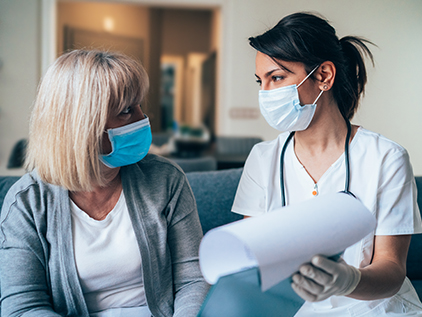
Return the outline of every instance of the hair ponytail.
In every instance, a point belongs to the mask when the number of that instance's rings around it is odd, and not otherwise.
[[[299,12],[285,17],[274,27],[261,35],[249,38],[249,42],[252,47],[277,61],[302,62],[308,73],[316,66],[326,61],[332,61],[336,68],[336,77],[331,90],[343,117],[349,120],[353,117],[358,107],[360,97],[364,93],[364,89],[367,79],[364,57],[368,56],[374,65],[372,54],[365,43],[373,44],[369,41],[358,37],[347,36],[339,40],[333,27],[323,18],[311,13]]]
[[[367,80],[367,74],[364,59],[365,56],[369,58],[374,66],[373,55],[365,43],[374,45],[373,43],[361,37],[346,36],[341,38],[339,42],[342,50],[345,62],[344,68],[346,79],[344,87],[340,90],[342,102],[345,105],[350,105],[347,107],[343,107],[344,111],[343,116],[349,119],[352,118],[358,108],[360,97],[364,95],[365,87]]]

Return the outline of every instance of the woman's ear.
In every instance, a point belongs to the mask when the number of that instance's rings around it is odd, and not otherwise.
[[[334,83],[336,72],[336,68],[334,64],[330,61],[324,61],[320,66],[317,71],[315,76],[316,78],[320,83],[319,87],[321,91],[326,91],[330,90]]]

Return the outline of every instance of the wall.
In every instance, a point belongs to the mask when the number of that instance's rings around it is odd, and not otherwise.
[[[230,109],[233,107],[258,108],[258,88],[254,76],[254,62],[255,52],[248,45],[248,37],[260,34],[274,25],[285,15],[298,11],[318,11],[331,21],[340,36],[351,35],[362,35],[378,45],[372,49],[376,63],[374,70],[369,66],[369,81],[366,94],[354,122],[382,134],[404,146],[409,152],[415,175],[422,175],[422,111],[420,91],[420,77],[422,73],[422,60],[420,56],[422,49],[422,0],[406,0],[402,1],[390,0],[315,0],[311,1],[299,0],[292,1],[268,0],[245,1],[241,0],[234,0],[230,6],[224,30],[230,32],[225,38],[223,55],[226,59],[222,71],[224,78],[224,88],[220,120],[220,133],[230,135],[259,135],[268,140],[276,137],[277,132],[268,126],[262,117],[254,120],[234,120],[230,118]]]
[[[369,82],[365,99],[354,121],[369,129],[376,131],[401,144],[409,151],[415,174],[422,175],[422,148],[420,139],[421,131],[422,108],[420,104],[419,86],[422,69],[422,61],[419,57],[422,47],[422,0],[353,0],[198,0],[132,0],[128,2],[149,5],[177,5],[203,7],[210,8],[221,7],[221,46],[218,75],[220,79],[218,87],[218,134],[223,135],[257,135],[267,139],[272,139],[277,135],[277,131],[271,129],[261,117],[257,119],[230,119],[230,108],[257,108],[258,87],[254,78],[254,60],[255,52],[248,45],[247,38],[261,33],[271,27],[283,16],[296,11],[318,11],[327,17],[336,28],[340,36],[351,34],[364,36],[376,43],[379,48],[373,48],[376,64],[375,69],[369,68]],[[38,43],[37,32],[39,17],[39,1],[29,0],[1,0],[0,5],[0,58],[5,64],[0,70],[0,106],[2,113],[0,120],[0,174],[6,174],[4,162],[13,143],[26,133],[28,110],[34,96],[38,67]],[[17,106],[25,108],[19,111],[15,110]]]
[[[87,30],[99,32],[105,32],[104,20],[107,18],[112,18],[114,29],[108,32],[114,35],[126,36],[127,37],[144,39],[145,46],[145,66],[148,70],[148,64],[149,58],[148,54],[149,32],[149,13],[147,8],[139,5],[124,5],[112,3],[58,2],[57,40],[57,51],[59,56],[63,50],[63,27],[66,25]]]
[[[211,51],[213,37],[212,30],[213,11],[196,9],[195,10],[181,9],[163,9],[162,21],[163,21],[162,29],[161,52],[164,56],[174,58],[182,58],[184,67],[183,72],[183,90],[179,91],[182,94],[180,107],[176,106],[174,110],[179,123],[189,124],[197,127],[200,123],[200,112],[201,108],[199,91],[201,82],[200,66],[203,61]]]
[[[210,52],[210,40],[212,11],[208,10],[172,9],[150,9],[146,6],[134,4],[83,2],[58,2],[58,32],[57,51],[60,56],[63,50],[63,30],[65,25],[85,30],[100,32],[105,32],[104,20],[111,19],[114,23],[114,29],[108,32],[114,35],[122,35],[127,37],[140,38],[144,39],[146,56],[152,58],[145,58],[144,64],[150,76],[151,86],[148,103],[150,107],[145,107],[150,117],[153,132],[161,129],[160,110],[155,106],[159,99],[159,91],[156,87],[160,81],[159,55],[163,54],[180,57],[187,59],[187,52]],[[193,114],[185,96],[184,113]],[[154,23],[155,27],[148,23]]]
[[[40,43],[39,39],[40,23],[40,0],[0,0],[0,104],[0,175],[21,175],[23,170],[7,170],[6,167],[12,148],[19,139],[27,138],[29,114],[35,95],[40,73]]]
[[[210,41],[212,12],[208,10],[189,10],[183,9],[173,10],[163,9],[163,16],[162,53],[168,55],[185,55],[189,52],[206,53],[210,52]],[[195,41],[191,41],[194,37]]]

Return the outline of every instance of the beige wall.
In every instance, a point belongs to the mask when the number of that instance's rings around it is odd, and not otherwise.
[[[106,18],[111,18],[114,23],[114,29],[108,32],[111,34],[135,38],[144,39],[145,46],[145,67],[148,68],[148,62],[149,58],[148,54],[149,50],[147,45],[149,38],[149,13],[147,8],[139,5],[125,5],[113,3],[65,2],[58,2],[57,41],[57,51],[59,56],[63,50],[63,27],[66,25],[87,30],[99,32],[106,32],[104,22]]]
[[[183,67],[183,88],[180,92],[181,104],[175,106],[175,116],[178,120],[179,124],[189,124],[195,126],[200,126],[200,111],[201,109],[200,100],[201,72],[200,74],[201,65],[204,60],[211,51],[214,36],[213,31],[213,13],[211,10],[167,9],[163,9],[162,14],[163,23],[162,34],[162,55],[168,57],[173,58],[182,58]]]
[[[40,21],[40,0],[0,0],[0,7],[0,129],[0,175],[22,174],[22,170],[6,170],[8,159],[13,146],[19,139],[27,138],[29,114],[35,95],[40,73],[40,43],[39,39]]]
[[[369,81],[365,98],[357,115],[353,121],[369,129],[380,133],[404,146],[408,150],[415,174],[422,175],[422,99],[419,93],[421,84],[422,64],[421,54],[422,50],[422,1],[418,0],[356,0],[352,1],[348,0],[254,0],[250,1],[234,0],[228,8],[223,33],[227,32],[224,41],[223,58],[225,58],[221,75],[224,80],[221,104],[220,133],[230,135],[259,135],[268,140],[276,137],[277,132],[268,126],[262,117],[254,120],[235,120],[230,117],[230,109],[234,107],[258,108],[258,88],[254,76],[254,62],[255,52],[249,47],[247,37],[260,34],[278,22],[281,17],[296,11],[318,11],[327,17],[336,28],[340,37],[351,34],[365,36],[379,46],[373,49],[376,65],[374,69],[369,66]]]
[[[273,139],[278,133],[269,127],[261,117],[257,119],[235,119],[230,117],[230,109],[235,108],[258,108],[257,100],[258,88],[254,79],[254,52],[247,43],[247,37],[259,34],[275,24],[281,17],[294,11],[315,10],[326,16],[336,28],[340,36],[351,34],[365,36],[377,44],[379,48],[373,48],[376,64],[376,69],[369,68],[369,82],[365,99],[354,121],[369,129],[376,131],[401,144],[409,151],[415,174],[422,175],[422,143],[420,139],[422,132],[422,109],[419,91],[422,62],[420,55],[422,51],[422,1],[418,0],[294,0],[153,0],[133,0],[129,1],[149,5],[165,4],[192,6],[212,8],[219,5],[222,9],[221,16],[221,51],[219,65],[219,118],[218,133],[224,135],[257,135],[267,139]],[[40,64],[38,53],[39,38],[38,27],[40,7],[40,0],[1,0],[0,5],[0,34],[1,38],[0,57],[4,64],[0,71],[0,174],[6,174],[5,160],[14,141],[27,133],[27,118],[30,104],[34,96],[38,71]],[[24,107],[20,111],[15,107]]]
[[[148,57],[154,54],[150,49],[152,44],[149,40],[158,38],[160,51],[155,54],[182,58],[186,66],[188,54],[192,52],[199,53],[210,53],[211,42],[212,11],[208,10],[177,8],[164,8],[157,11],[161,20],[158,34],[151,30],[149,22],[151,18],[149,7],[138,4],[121,4],[90,2],[92,3],[74,2],[58,2],[58,32],[57,51],[59,56],[62,52],[63,48],[64,25],[89,31],[106,32],[116,35],[143,39],[145,44],[144,54]],[[148,112],[154,128],[160,128],[159,111],[154,105],[158,97],[155,93],[159,91],[154,85],[157,74],[153,71],[159,71],[158,65],[152,64],[152,59],[144,58],[144,64],[150,75],[151,83],[151,89]],[[182,121],[192,124],[195,111],[191,106],[192,102],[189,97],[189,86],[181,97],[183,108],[176,112],[185,114]],[[112,31],[107,31],[104,24],[107,19],[112,20],[115,27]]]
[[[207,53],[210,51],[211,43],[210,38],[211,30],[212,12],[208,10],[185,10],[187,9],[171,10],[165,9],[163,12],[163,24],[162,53],[168,55],[186,55],[190,52],[203,53]]]

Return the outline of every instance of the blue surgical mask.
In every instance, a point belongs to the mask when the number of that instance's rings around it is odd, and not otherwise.
[[[152,137],[150,124],[148,116],[145,119],[117,128],[107,130],[108,136],[112,146],[112,152],[107,155],[100,155],[100,159],[107,167],[114,168],[133,164],[141,160],[147,155],[152,141]]]
[[[309,125],[314,115],[316,107],[316,103],[324,91],[321,91],[313,104],[302,105],[301,106],[297,89],[306,81],[319,66],[316,66],[305,78],[299,85],[291,85],[270,90],[259,90],[259,102],[261,113],[271,127],[283,132],[288,131],[298,131],[305,130]]]

